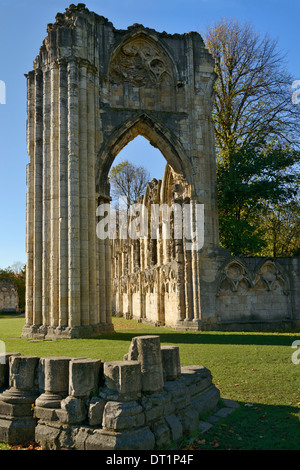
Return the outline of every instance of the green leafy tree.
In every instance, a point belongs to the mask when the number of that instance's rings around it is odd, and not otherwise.
[[[296,193],[299,179],[293,168],[294,163],[299,160],[299,152],[277,143],[263,145],[259,142],[237,150],[231,151],[227,159],[217,161],[217,168],[218,200],[220,227],[220,240],[222,245],[231,251],[235,255],[260,255],[267,246],[267,237],[265,233],[269,228],[263,221],[264,216],[272,207],[287,204],[288,200],[291,208]]]
[[[262,217],[261,223],[265,230],[263,237],[265,242],[265,246],[262,251],[262,255],[275,257],[280,256],[287,256],[300,255],[300,202],[298,199],[289,201],[286,203],[269,206]]]
[[[273,206],[291,203],[297,192],[299,152],[300,146],[300,108],[292,103],[291,85],[294,78],[286,71],[284,58],[277,48],[277,42],[270,39],[267,35],[260,37],[249,23],[240,23],[239,21],[223,19],[207,29],[205,36],[206,44],[215,59],[217,78],[215,86],[215,102],[213,113],[216,140],[218,199],[221,244],[236,255],[258,255],[268,248],[267,224],[263,222],[263,217]]]

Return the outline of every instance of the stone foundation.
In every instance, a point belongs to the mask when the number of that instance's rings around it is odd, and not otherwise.
[[[112,323],[103,324],[105,323],[99,325],[67,327],[55,327],[44,325],[39,326],[31,325],[24,325],[22,333],[22,337],[26,338],[45,339],[51,340],[62,339],[89,338],[97,337],[101,335],[110,334],[114,332],[114,328]]]
[[[203,366],[193,366],[181,367],[178,346],[161,346],[159,336],[140,336],[133,339],[128,352],[123,361],[100,361],[102,360],[61,357],[40,358],[15,354],[6,354],[6,362],[0,370],[0,382],[2,389],[0,396],[0,442],[13,443],[35,440],[43,450],[148,450],[165,447],[181,439],[187,431],[192,432],[200,428],[200,416],[212,412],[220,399],[220,393],[213,383],[211,372]]]

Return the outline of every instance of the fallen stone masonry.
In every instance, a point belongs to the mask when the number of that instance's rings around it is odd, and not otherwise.
[[[23,356],[17,353],[6,354],[6,364],[2,364],[0,370],[0,386],[2,390],[0,397],[0,442],[17,443],[34,440],[45,450],[149,450],[165,447],[180,440],[184,434],[198,430],[201,415],[210,413],[215,409],[220,397],[220,392],[213,383],[211,372],[203,366],[189,366],[181,367],[178,346],[161,346],[159,336],[140,336],[132,339],[128,354],[120,361],[105,361],[84,358]]]

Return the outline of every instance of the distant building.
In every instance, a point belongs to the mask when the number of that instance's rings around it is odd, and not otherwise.
[[[10,279],[0,278],[0,312],[19,312],[19,298],[16,286]]]

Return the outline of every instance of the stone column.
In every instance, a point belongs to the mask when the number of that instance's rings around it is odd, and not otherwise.
[[[96,157],[96,147],[95,143],[96,135],[96,118],[95,101],[97,96],[96,77],[96,69],[90,66],[87,69],[87,142],[88,174],[88,206],[89,220],[88,229],[89,251],[89,303],[90,323],[97,326],[100,322],[99,313],[99,297],[97,294],[97,270],[96,257],[97,249],[96,226],[96,196],[95,183],[96,177],[95,173]]]
[[[86,404],[92,394],[98,391],[102,373],[102,363],[100,360],[88,359],[72,359],[69,363],[69,381],[68,396],[61,401],[61,408],[56,411],[56,415],[61,423],[70,424],[78,424],[85,421],[87,417],[87,409]]]
[[[6,389],[0,396],[0,441],[10,444],[15,443],[21,443],[33,440],[35,435],[35,429],[36,421],[33,415],[33,411],[32,406],[37,396],[38,392],[36,388],[36,372],[39,358],[32,356],[24,356],[12,355],[9,360],[9,367],[10,371],[9,382],[10,388]]]
[[[11,356],[20,355],[20,353],[5,353],[0,355],[0,390],[3,391],[9,386],[9,361]]]
[[[36,399],[35,404],[37,407],[50,408],[60,408],[61,400],[67,396],[69,383],[69,366],[70,358],[58,357],[49,357],[40,359],[41,364],[42,364],[44,380],[44,392]]]
[[[102,379],[102,375],[103,369],[101,360],[80,358],[74,358],[69,364],[69,396],[85,399],[90,397],[94,392],[98,392],[100,383]]]
[[[30,163],[27,166],[27,187],[26,210],[26,218],[27,222],[26,227],[26,248],[27,258],[26,281],[26,328],[30,328],[33,323],[33,236],[34,238],[33,221],[34,195],[33,183],[34,171],[33,152],[34,154],[34,120],[35,106],[33,97],[34,95],[34,72],[30,72],[27,76],[27,152],[31,159]]]
[[[59,136],[58,103],[59,75],[57,63],[52,63],[50,70],[50,88],[51,92],[50,113],[50,186],[50,254],[49,252],[50,264],[49,280],[50,288],[50,302],[49,321],[52,328],[58,327],[58,304],[59,292],[58,287],[59,283],[58,272],[58,247],[59,213],[58,209],[59,195],[59,179],[58,154]]]
[[[70,60],[68,64],[68,115],[69,119],[68,124],[68,233],[69,241],[68,248],[69,256],[68,271],[69,293],[68,303],[69,307],[69,327],[76,327],[80,326],[81,294],[80,289],[80,207],[79,192],[80,183],[79,166],[79,150],[78,137],[79,133],[78,112],[79,99],[78,94],[78,66],[76,60]]]
[[[43,244],[42,248],[43,252],[42,287],[42,305],[43,325],[50,325],[50,286],[49,279],[50,261],[49,257],[50,249],[50,187],[49,183],[50,179],[51,164],[50,157],[50,131],[51,125],[50,121],[51,109],[50,69],[46,67],[43,73],[43,155],[43,228]]]
[[[67,65],[65,60],[59,61],[59,161],[58,165],[59,171],[59,205],[58,209],[59,219],[58,261],[59,296],[58,303],[58,323],[59,327],[64,327],[68,326],[68,239],[68,112],[68,88]]]
[[[110,361],[104,362],[104,370],[103,370],[105,382],[105,386],[108,390],[104,389],[102,393],[104,397],[106,391],[108,395],[114,396],[114,399],[121,401],[134,400],[141,398],[142,381],[141,376],[141,365],[139,361],[128,360],[124,361]]]
[[[105,244],[105,240],[98,238],[98,245],[99,267],[99,289],[98,293],[99,297],[100,321],[103,326],[106,322],[106,293],[107,295],[106,288],[106,280],[107,282],[106,273],[106,257]],[[105,203],[106,199],[101,195],[98,200],[98,205]]]
[[[176,227],[174,222],[174,237],[175,255],[175,259],[177,267],[177,284],[178,310],[178,320],[180,321],[184,319],[185,315],[185,292],[184,259],[183,246],[184,242],[183,237],[184,236],[183,231],[183,203],[182,199],[178,198],[174,201],[175,204],[180,205],[181,211],[180,210],[181,216],[181,225],[180,230],[177,231],[182,234],[182,238],[175,238],[176,232]]]
[[[32,220],[33,196],[32,191],[33,169],[33,164],[29,163],[26,168],[27,174],[26,178],[27,182],[26,212],[26,218],[27,222],[26,227],[26,252],[27,256],[26,273],[26,288],[25,325],[24,330],[30,330],[33,324],[33,227]]]
[[[42,178],[43,156],[43,114],[43,78],[41,70],[35,70],[35,106],[34,129],[35,136],[34,157],[34,218],[33,222],[34,230],[34,236],[33,281],[34,285],[33,298],[33,321],[35,325],[42,325]]]
[[[111,268],[112,270],[111,247],[111,240],[108,235],[105,239],[98,238],[99,272],[99,301],[100,321],[104,329],[112,331],[112,304],[111,300],[112,280],[112,275]],[[98,205],[110,203],[110,197],[102,194],[98,199]]]
[[[179,352],[179,347],[175,346],[161,346],[161,351],[163,368],[164,378],[166,381],[170,381],[175,380],[180,377],[181,373],[180,357]]]
[[[162,391],[164,382],[160,344],[160,336],[141,336],[133,338],[130,347],[128,354],[125,358],[128,360],[141,362],[142,382],[142,392],[153,392]]]
[[[191,255],[191,250],[186,250],[186,242],[185,238],[186,234],[184,230],[183,235],[183,241],[184,263],[184,277],[185,299],[185,313],[184,320],[188,320],[192,319],[193,312],[192,281]],[[186,223],[185,215],[186,205],[190,205],[190,198],[185,198],[183,206],[183,216]],[[185,227],[185,223],[183,226]]]
[[[26,209],[26,250],[27,258],[26,281],[26,317],[24,329],[30,331],[33,324],[33,258],[34,254],[33,250],[34,236],[33,221],[34,215],[33,211],[34,207],[34,162],[33,158],[34,152],[34,116],[35,112],[34,93],[34,72],[30,72],[27,76],[27,152],[31,159],[30,163],[27,166],[27,186]]]
[[[31,402],[33,397],[36,397],[37,391],[35,383],[35,376],[39,358],[34,356],[30,356],[12,355],[9,359],[9,368],[10,372],[9,381],[10,388],[4,391],[0,398],[5,401],[10,402],[11,398],[16,402],[20,402],[27,403]]]
[[[192,271],[193,293],[193,305],[194,319],[199,319],[200,315],[200,295],[199,274],[200,270],[199,261],[199,256],[198,249],[193,249],[191,253],[192,263]],[[196,220],[196,201],[191,199],[191,228],[192,234],[196,230],[197,233]]]
[[[111,242],[110,238],[106,238],[105,243],[105,265],[106,287],[106,317],[105,322],[108,326],[112,323],[112,319],[111,298],[111,264],[112,266],[111,259]]]
[[[79,119],[79,170],[80,177],[79,182],[79,187],[80,191],[79,195],[80,209],[80,273],[81,295],[81,325],[89,325],[89,238],[88,240],[89,228],[88,199],[88,166],[87,143],[87,65],[84,61],[80,61],[79,64]]]

